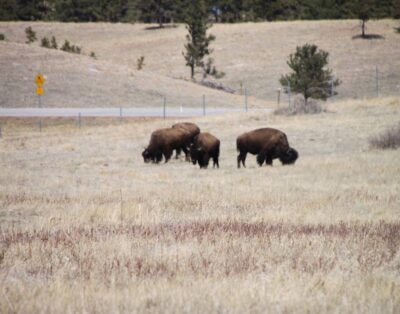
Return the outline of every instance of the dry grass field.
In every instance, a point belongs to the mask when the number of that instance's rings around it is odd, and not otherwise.
[[[250,106],[267,106],[276,103],[276,90],[280,76],[288,72],[286,61],[290,53],[294,52],[296,46],[308,43],[316,44],[330,53],[330,66],[343,83],[338,90],[340,98],[356,98],[375,97],[375,68],[379,68],[380,94],[386,96],[400,95],[400,45],[399,34],[395,33],[396,21],[390,20],[368,21],[367,33],[381,35],[383,39],[371,40],[352,39],[360,33],[359,21],[311,21],[229,24],[215,24],[210,30],[217,38],[213,45],[213,53],[218,69],[225,72],[226,76],[221,80],[222,84],[235,90],[236,96],[201,87],[188,81],[189,71],[185,66],[182,54],[186,31],[183,25],[172,28],[148,30],[146,25],[140,24],[68,23],[0,22],[0,33],[4,33],[8,41],[0,43],[0,71],[8,74],[0,77],[0,106],[7,107],[36,106],[34,77],[40,70],[48,77],[44,102],[49,107],[73,106],[77,107],[144,106],[161,106],[164,94],[171,105],[201,106],[203,94],[207,96],[208,104],[216,106],[242,106],[244,85],[254,98],[249,101]],[[30,25],[37,33],[38,38],[55,36],[61,46],[65,39],[82,47],[86,56],[80,56],[39,48],[39,42],[26,46],[24,29]],[[144,71],[136,71],[137,59],[141,56],[145,57]],[[92,50],[96,53],[98,60],[87,57]]]
[[[265,114],[246,113],[190,119],[206,131],[210,131],[221,139],[220,169],[201,170],[182,160],[172,160],[166,164],[144,164],[140,154],[153,129],[173,124],[176,120],[132,120],[121,123],[87,123],[79,130],[71,120],[45,121],[46,127],[41,134],[27,121],[2,119],[3,135],[0,141],[0,313],[55,312],[124,313],[262,313],[269,312],[400,313],[400,184],[399,150],[378,151],[369,148],[368,138],[398,123],[400,98],[377,99],[329,103],[328,112],[317,115],[285,117]],[[273,167],[258,168],[254,156],[248,156],[247,169],[236,169],[235,139],[242,132],[264,126],[279,128],[287,134],[291,145],[299,151],[300,157],[294,166],[283,167],[276,160]]]

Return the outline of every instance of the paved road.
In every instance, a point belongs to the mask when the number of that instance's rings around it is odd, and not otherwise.
[[[120,117],[121,115],[124,117],[164,117],[164,111],[163,107],[157,108],[142,108],[0,108],[0,117],[76,117],[80,115],[83,117]],[[201,108],[167,108],[165,113],[166,117],[185,117],[200,116],[204,114],[203,109]],[[224,108],[206,108],[206,115],[212,115],[225,113],[244,112],[244,109]],[[272,109],[265,108],[267,109],[251,109],[250,112],[271,112]]]

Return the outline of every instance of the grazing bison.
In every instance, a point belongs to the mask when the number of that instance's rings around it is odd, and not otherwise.
[[[206,133],[201,133],[197,136],[196,136],[192,145],[190,148],[190,153],[193,165],[197,163],[199,164],[200,168],[207,168],[209,163],[209,159],[212,158],[213,160],[213,167],[217,166],[219,169],[219,162],[218,162],[220,146],[220,141],[214,136],[209,133],[205,132]]]
[[[173,125],[172,124],[172,128],[182,128],[188,131],[188,139],[190,144],[192,144],[195,137],[200,133],[200,129],[196,124],[189,122],[183,122],[181,123],[177,123]],[[181,152],[181,150],[180,148],[176,150],[176,155],[175,157],[177,160]],[[185,157],[188,162],[189,158],[188,154],[185,154]],[[187,151],[189,148],[190,147],[187,147]]]
[[[166,163],[171,158],[173,150],[178,149],[182,149],[186,154],[188,153],[187,148],[190,144],[189,142],[188,131],[180,128],[166,128],[154,131],[151,135],[150,141],[148,146],[142,153],[145,162],[147,163],[151,161],[155,163],[159,163],[162,159],[163,155]]]
[[[240,135],[237,139],[237,149],[239,153],[237,160],[238,169],[241,162],[245,168],[245,162],[247,153],[257,155],[257,162],[261,167],[265,161],[267,165],[272,165],[273,159],[279,158],[283,165],[294,164],[298,157],[298,152],[294,149],[290,147],[286,135],[280,130],[269,128],[262,128]]]

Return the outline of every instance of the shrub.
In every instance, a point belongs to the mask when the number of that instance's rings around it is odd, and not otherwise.
[[[0,41],[4,41],[6,39],[4,34],[0,33]]]
[[[204,79],[209,75],[217,79],[223,78],[225,75],[225,73],[217,70],[214,64],[214,60],[213,58],[209,58],[203,67],[203,79]]]
[[[321,103],[313,99],[307,101],[307,103],[306,103],[305,99],[301,97],[302,98],[295,98],[294,103],[289,107],[281,107],[275,110],[274,113],[276,115],[284,115],[291,116],[289,115],[310,114],[315,114],[323,112],[326,112],[326,110],[321,104]]]
[[[55,37],[53,36],[52,35],[51,42],[51,48],[56,49],[58,49],[58,45]]]
[[[369,141],[371,148],[384,149],[396,149],[400,147],[400,123],[398,126],[392,127],[388,129],[384,132],[377,136],[370,138]]]
[[[296,53],[290,55],[287,63],[292,72],[281,77],[280,82],[285,89],[286,92],[290,93],[292,92],[302,94],[305,100],[305,105],[307,105],[309,98],[326,100],[327,98],[337,94],[334,90],[341,82],[333,77],[332,70],[325,67],[328,65],[328,59],[329,53],[323,50],[321,50],[315,45],[304,44],[306,45],[296,47]]]
[[[70,44],[68,40],[65,40],[64,44],[63,45],[60,49],[66,52],[75,53],[80,54],[81,52],[81,47],[73,45]]]
[[[48,38],[47,37],[43,37],[41,40],[41,47],[50,48],[51,48],[50,42]]]
[[[145,57],[143,56],[141,56],[141,57],[137,59],[137,70],[142,70],[142,69],[144,65],[144,61]]]
[[[97,57],[95,53],[95,52],[92,51],[90,54],[90,58],[91,57],[95,59],[97,59]]]
[[[26,43],[28,43],[28,44],[33,42],[37,40],[36,34],[31,27],[27,27],[26,29],[25,27],[25,32],[27,40]]]

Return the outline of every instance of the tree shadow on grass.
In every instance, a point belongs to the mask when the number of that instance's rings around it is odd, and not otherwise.
[[[154,30],[167,29],[176,28],[179,26],[175,24],[165,25],[164,23],[161,27],[160,25],[155,26],[151,26],[145,27],[145,30]]]
[[[360,35],[356,35],[352,37],[353,41],[355,39],[364,39],[368,40],[381,39],[385,39],[385,37],[381,35],[375,34],[367,34],[363,36],[364,35],[358,34]]]

